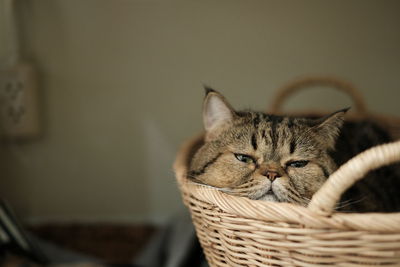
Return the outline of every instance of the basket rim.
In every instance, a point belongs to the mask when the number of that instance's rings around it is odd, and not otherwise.
[[[234,196],[224,193],[213,187],[197,184],[190,181],[187,176],[189,157],[193,154],[193,150],[201,144],[204,134],[200,134],[186,141],[179,150],[174,165],[174,169],[177,181],[185,203],[189,204],[191,199],[199,200],[211,204],[222,212],[228,213],[241,218],[251,219],[266,223],[275,223],[279,222],[289,224],[297,224],[303,227],[321,229],[353,230],[383,232],[387,233],[400,231],[400,212],[392,213],[351,213],[335,212],[331,214],[322,214],[311,210],[305,207],[289,203],[279,203],[253,200],[243,197]]]

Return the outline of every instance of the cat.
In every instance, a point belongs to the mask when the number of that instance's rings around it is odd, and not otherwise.
[[[255,200],[286,202],[307,206],[313,195],[339,166],[355,155],[370,147],[391,141],[390,135],[372,121],[347,122],[344,117],[348,109],[343,109],[321,118],[281,116],[252,111],[235,111],[222,94],[210,88],[206,88],[206,94],[203,104],[203,122],[206,133],[203,144],[192,158],[187,176],[194,182],[209,185],[229,194],[245,197]],[[400,175],[398,166],[390,166],[373,171],[346,192],[337,206],[337,210],[363,212],[382,211],[400,211],[400,198],[398,192],[400,188]]]

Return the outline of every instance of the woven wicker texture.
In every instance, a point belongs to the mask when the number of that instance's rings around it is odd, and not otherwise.
[[[297,79],[289,83],[278,89],[276,94],[271,103],[268,113],[277,114],[281,114],[283,113],[288,114],[288,112],[283,112],[283,106],[287,99],[304,90],[314,87],[325,87],[325,89],[332,89],[340,91],[347,95],[352,100],[354,107],[354,113],[346,115],[346,120],[361,120],[365,118],[371,119],[384,128],[396,139],[400,138],[400,121],[399,117],[378,114],[374,114],[369,111],[362,95],[356,87],[351,83],[334,77],[326,76],[313,76],[311,77],[305,77]],[[326,115],[326,112],[311,110],[313,111],[306,110],[308,111],[297,112],[291,115]]]
[[[308,208],[286,203],[278,203],[259,201],[228,195],[210,187],[190,182],[186,176],[190,159],[203,141],[202,135],[187,142],[180,150],[174,165],[177,179],[185,205],[189,208],[197,234],[210,266],[368,266],[373,265],[400,266],[400,213],[383,214],[379,213],[339,213],[332,210],[336,202],[345,190],[371,170],[400,160],[400,141],[372,148],[358,155],[337,170],[313,197]],[[357,110],[367,114],[365,106],[361,104]]]
[[[362,96],[360,92],[356,89],[354,85],[346,81],[341,80],[333,77],[325,76],[320,76],[316,77],[304,77],[293,81],[284,86],[277,91],[277,94],[273,100],[269,113],[277,113],[281,112],[284,103],[286,99],[297,92],[316,86],[321,87],[321,86],[330,88],[342,91],[349,96],[352,100],[358,113],[363,114],[367,113],[367,108]]]

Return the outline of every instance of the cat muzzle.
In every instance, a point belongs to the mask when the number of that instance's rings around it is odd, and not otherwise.
[[[281,176],[278,172],[269,170],[266,170],[261,173],[261,174],[266,177],[272,182],[277,178],[281,177]]]

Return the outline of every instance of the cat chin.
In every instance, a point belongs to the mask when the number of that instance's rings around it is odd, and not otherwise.
[[[272,193],[269,193],[262,196],[262,197],[257,200],[270,201],[275,202],[279,202],[279,200],[276,196],[276,195]]]

